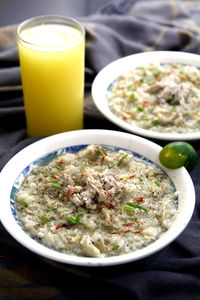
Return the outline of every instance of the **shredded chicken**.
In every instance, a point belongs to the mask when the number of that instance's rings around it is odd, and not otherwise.
[[[104,205],[109,206],[111,202],[113,206],[118,200],[116,196],[122,193],[123,187],[122,183],[118,182],[113,176],[107,176],[96,171],[90,174],[85,171],[82,173],[75,174],[71,179],[69,173],[69,171],[65,169],[64,173],[64,177],[67,183],[67,186],[65,190],[69,200],[73,202],[76,206],[80,206],[85,207],[88,209],[94,210]],[[76,186],[76,182],[80,183],[81,186],[77,185]]]
[[[178,83],[170,81],[168,82],[160,82],[150,87],[147,91],[148,92],[153,94],[157,94],[157,102],[160,103],[168,102],[171,105],[183,104],[183,103],[187,102],[187,98],[190,92],[186,85],[183,83]]]

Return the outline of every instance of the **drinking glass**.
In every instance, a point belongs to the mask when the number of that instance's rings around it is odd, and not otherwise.
[[[82,129],[83,125],[84,78],[85,33],[84,27],[77,20],[63,16],[38,16],[25,21],[18,26],[17,33],[17,38],[23,90],[27,130],[29,137],[40,136],[44,136],[67,131]]]

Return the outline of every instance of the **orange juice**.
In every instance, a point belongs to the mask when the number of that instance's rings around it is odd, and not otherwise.
[[[50,22],[21,30],[18,36],[18,44],[25,108],[28,136],[38,136],[49,135],[61,132],[83,128],[83,108],[84,86],[84,31],[70,25],[62,24],[50,24]]]

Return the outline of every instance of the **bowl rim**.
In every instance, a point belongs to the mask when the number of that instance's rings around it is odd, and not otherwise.
[[[2,199],[0,203],[0,220],[5,228],[15,240],[28,249],[38,255],[61,263],[83,266],[106,266],[117,265],[134,261],[144,258],[157,252],[177,238],[185,228],[189,222],[192,216],[195,204],[195,192],[193,183],[189,174],[184,167],[176,170],[171,170],[166,168],[161,165],[158,158],[158,154],[162,147],[144,138],[127,133],[109,130],[90,129],[88,130],[80,130],[63,133],[47,137],[35,142],[21,150],[16,155],[12,157],[2,170],[0,174],[0,186],[2,193]],[[103,258],[80,257],[68,255],[46,247],[30,237],[17,223],[11,210],[10,201],[10,196],[11,190],[17,178],[25,168],[34,161],[53,151],[70,146],[88,144],[101,144],[119,147],[122,147],[128,150],[137,152],[147,157],[160,166],[168,175],[181,193],[181,200],[179,204],[181,209],[175,221],[176,225],[167,230],[165,234],[158,238],[157,240],[146,247],[131,253],[123,255]],[[186,183],[183,186],[182,182]]]
[[[102,69],[100,71],[96,76],[92,84],[91,93],[94,104],[101,113],[105,117],[110,121],[121,128],[133,133],[144,137],[151,138],[159,140],[172,140],[170,141],[180,140],[187,141],[192,140],[196,140],[200,139],[200,131],[191,133],[174,133],[176,134],[158,132],[134,126],[121,119],[114,114],[110,109],[108,105],[108,101],[106,95],[108,89],[112,82],[116,80],[122,73],[125,73],[134,68],[151,63],[159,62],[164,63],[174,63],[187,64],[195,66],[200,68],[200,56],[197,54],[185,52],[173,51],[164,51],[155,51],[143,52],[130,55],[120,58],[110,63]]]

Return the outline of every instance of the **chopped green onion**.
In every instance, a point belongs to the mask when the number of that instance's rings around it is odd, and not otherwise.
[[[128,205],[132,207],[138,208],[144,210],[146,213],[148,210],[149,209],[136,203],[129,202]]]
[[[25,208],[28,207],[28,204],[25,200],[24,202],[24,206]]]
[[[85,163],[85,166],[88,166],[89,164],[87,160]]]
[[[125,158],[128,156],[128,153],[127,153],[123,155],[120,159],[117,165],[118,166],[120,166]]]
[[[170,101],[174,99],[174,95],[169,95],[171,96],[167,96],[169,97],[166,99]]]
[[[140,177],[138,177],[138,180],[141,182],[144,180]]]
[[[51,207],[49,207],[48,209],[47,207],[47,212],[49,212],[55,210]]]
[[[114,167],[116,165],[114,163],[108,166],[109,170],[110,169]]]
[[[155,77],[159,77],[157,76],[161,75],[162,72],[161,71],[157,71],[153,73],[154,78]]]
[[[139,81],[142,83],[144,83],[144,78],[141,78]]]
[[[81,224],[81,220],[80,220],[83,215],[83,213],[79,213],[76,218],[76,222],[79,224]]]
[[[101,156],[105,156],[104,155],[103,151],[99,148],[97,148],[98,151]]]
[[[58,189],[62,189],[62,186],[59,185],[55,183],[53,183],[50,185],[54,188]]]
[[[137,69],[140,69],[142,72],[143,70],[143,75],[146,76],[147,74],[144,67],[142,66]]]
[[[39,217],[46,222],[50,222],[50,219],[44,215],[43,214]]]
[[[137,106],[138,111],[143,111],[143,108],[141,106]]]
[[[83,224],[81,222],[81,218],[83,215],[83,213],[79,213],[76,217],[76,218],[72,216],[68,217],[67,220],[68,224],[73,225],[77,223],[79,224]]]
[[[153,121],[153,126],[157,126],[158,125],[158,121],[156,120]]]
[[[132,85],[129,85],[127,88],[128,91],[130,91],[132,87]]]
[[[114,248],[117,249],[119,248],[119,245],[116,241],[114,244]]]
[[[159,187],[160,185],[160,183],[156,180],[154,183]]]
[[[142,116],[142,120],[147,121],[149,121],[149,118],[144,116],[143,118]]]
[[[145,67],[143,66],[139,66],[138,69],[145,71]]]
[[[75,218],[72,216],[68,217],[67,220],[68,224],[72,225],[76,224],[76,218]]]
[[[124,208],[125,211],[132,212],[133,211],[133,207],[132,207],[129,205],[125,205]]]
[[[63,168],[58,165],[55,166],[59,171],[63,170],[61,169]]]
[[[48,182],[50,183],[58,183],[58,180],[57,179],[53,179]]]
[[[135,100],[135,94],[133,92],[130,96],[132,100]]]

